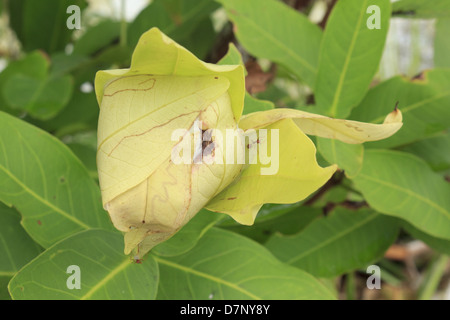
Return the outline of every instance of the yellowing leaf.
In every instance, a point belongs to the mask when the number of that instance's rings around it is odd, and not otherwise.
[[[141,36],[133,55],[130,69],[99,71],[97,74],[95,83],[97,98],[100,105],[102,101],[104,86],[111,80],[120,76],[141,74],[162,75],[187,76],[199,76],[221,74],[230,80],[230,85],[229,92],[231,99],[231,104],[236,121],[239,121],[243,108],[243,102],[245,93],[244,76],[244,68],[240,65],[217,65],[206,63],[195,57],[192,53],[169,38],[165,35],[157,28],[152,28]]]
[[[279,130],[279,156],[278,173],[270,175],[261,175],[261,168],[267,166],[262,164],[259,158],[258,164],[251,164],[245,169],[236,182],[228,187],[208,203],[205,207],[209,210],[228,214],[240,224],[252,225],[259,210],[264,203],[293,203],[302,200],[318,189],[332,176],[336,169],[334,165],[323,169],[316,162],[316,149],[313,143],[294,123],[291,119],[283,119],[263,128],[270,130]],[[268,136],[267,146],[272,146],[273,133]],[[276,162],[275,157],[271,159]]]
[[[215,66],[200,61],[194,55],[165,36],[155,27],[143,35],[134,53],[130,69],[97,72],[96,83],[96,92],[100,107],[97,161],[103,205],[108,212],[115,227],[125,233],[125,254],[133,251],[137,257],[141,257],[157,244],[169,238],[183,226],[213,197],[229,184],[240,172],[242,164],[229,164],[222,160],[210,163],[195,163],[197,153],[189,151],[190,163],[175,163],[173,159],[174,151],[184,143],[191,147],[197,123],[204,129],[215,129],[220,131],[235,129],[242,112],[245,91],[243,66]],[[212,157],[220,158],[220,154],[210,153]],[[181,129],[182,135],[176,134]],[[202,151],[200,159],[205,155]]]
[[[336,170],[335,164],[322,169],[316,162],[316,148],[306,134],[338,139],[348,143],[359,143],[387,138],[402,126],[401,112],[396,110],[388,116],[382,125],[330,118],[292,109],[276,109],[248,114],[241,118],[245,96],[244,65],[214,65],[202,62],[191,53],[160,32],[156,27],[142,35],[134,52],[130,69],[103,71],[97,73],[95,84],[97,97],[100,107],[97,160],[103,204],[116,228],[125,233],[125,253],[133,252],[137,257],[142,257],[157,244],[170,238],[203,208],[226,213],[242,224],[252,224],[263,203],[294,203],[305,198],[324,184]],[[229,129],[234,143],[229,144]],[[201,142],[197,139],[196,132],[201,134]],[[241,129],[249,130],[243,135]],[[209,135],[212,140],[204,140]]]
[[[242,117],[239,123],[239,127],[243,129],[256,128],[261,128],[282,119],[291,118],[304,133],[327,138],[337,139],[344,142],[354,144],[384,139],[391,136],[401,128],[402,124],[402,118],[400,110],[396,109],[386,117],[383,124],[375,124],[339,119],[335,119],[294,109],[279,108],[277,109],[252,113]]]
[[[137,75],[121,77],[109,83],[105,89],[99,117],[98,132],[98,150],[97,161],[104,205],[128,189],[137,185],[149,176],[157,168],[170,159],[172,149],[179,141],[172,141],[172,134],[174,130],[182,128],[190,128],[202,112],[212,103],[225,94],[229,86],[229,82],[226,78],[217,76],[187,77]]]

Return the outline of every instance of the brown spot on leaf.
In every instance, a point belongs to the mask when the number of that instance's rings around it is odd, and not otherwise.
[[[178,13],[171,15],[171,17],[172,19],[175,24],[175,25],[180,26],[183,22],[182,16]]]
[[[416,75],[411,79],[414,80],[424,80],[424,74],[425,73],[421,72],[420,73]]]
[[[238,198],[236,197],[231,197],[226,200],[234,200]]]

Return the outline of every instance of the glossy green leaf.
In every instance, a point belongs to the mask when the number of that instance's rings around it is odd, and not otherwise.
[[[161,256],[176,256],[187,252],[192,249],[203,235],[219,221],[225,216],[203,209],[190,221],[170,239],[156,246],[151,252]]]
[[[181,41],[189,38],[199,24],[215,10],[218,8],[218,4],[212,0],[154,0],[143,10],[129,26],[128,31],[128,43],[130,47],[134,47],[137,43],[141,34],[153,27],[157,27],[168,36],[177,42],[183,43]],[[193,49],[188,46],[187,49]]]
[[[293,236],[284,236],[276,235],[269,240],[266,245],[270,251],[282,261],[302,269],[316,276],[323,277],[330,277],[354,270],[376,260],[381,257],[386,249],[395,241],[398,231],[398,225],[396,220],[368,210],[350,211],[346,209],[339,208],[328,217],[316,220],[301,232]]]
[[[411,80],[401,76],[394,77],[381,83],[369,91],[364,99],[357,108],[355,108],[349,118],[365,122],[378,123],[382,122],[385,114],[393,109],[398,101],[398,107],[401,111],[403,115],[403,127],[394,135],[388,139],[382,141],[370,142],[366,144],[367,147],[388,148],[399,146],[421,139],[425,136],[438,132],[450,127],[450,76],[450,69],[435,69],[423,73],[419,78]]]
[[[316,76],[319,50],[322,33],[319,27],[308,20],[306,16],[289,7],[280,1],[270,0],[218,0],[226,8],[229,19],[235,24],[235,32],[239,41],[249,53],[260,58],[265,58],[282,65],[311,87],[314,86]]]
[[[450,15],[448,15],[444,18],[438,19],[435,26],[434,63],[435,67],[450,68],[450,58],[448,54],[450,51],[450,37],[448,36],[450,32]]]
[[[331,164],[337,164],[340,169],[345,171],[346,177],[353,177],[357,175],[362,168],[364,153],[364,148],[362,144],[349,144],[336,140],[317,137],[317,146],[318,150],[327,161]]]
[[[106,212],[102,209],[99,188],[91,178],[83,165],[64,144],[45,132],[21,120],[0,111],[0,200],[8,204],[13,204],[22,215],[22,225],[31,237],[43,247],[47,247],[62,239],[76,232],[93,227],[111,229],[112,225]]]
[[[273,257],[268,250],[255,242],[231,232],[223,230],[212,228],[201,239],[195,248],[183,255],[170,258],[154,256],[155,260],[159,263],[160,273],[160,284],[157,299],[252,299],[334,299],[333,295],[317,280],[307,273],[282,263]]]
[[[363,98],[377,70],[382,55],[388,29],[390,16],[390,0],[346,0],[337,2],[328,20],[321,45],[317,78],[315,85],[315,97],[318,111],[326,115],[338,118],[346,118],[350,113],[351,109],[357,105]],[[369,29],[372,24],[378,23],[378,27]],[[375,11],[369,10],[374,5],[378,7]]]
[[[423,159],[430,165],[433,170],[438,171],[442,171],[450,169],[450,131],[439,133],[399,148],[399,150],[411,153]]]
[[[433,0],[432,2],[428,1],[418,0],[402,0],[393,3],[393,15],[396,16],[416,18],[427,18],[446,17],[450,17],[450,2],[446,0]]]
[[[158,265],[150,255],[138,263],[123,254],[123,239],[120,234],[102,230],[88,230],[79,233],[62,241],[51,247],[23,268],[11,281],[9,285],[9,290],[13,298],[19,300],[63,300],[67,299],[84,300],[144,300],[155,299],[159,276]],[[67,286],[68,282],[73,284],[77,281],[68,278],[77,274],[73,271],[68,270],[68,266],[79,266],[80,289],[71,289]]]
[[[368,203],[379,212],[401,218],[407,221],[417,228],[433,236],[450,240],[450,185],[439,175],[433,172],[424,161],[410,154],[396,151],[380,150],[366,150],[363,168],[357,177],[353,180],[357,189],[361,191]]]
[[[42,250],[27,234],[20,225],[20,215],[13,209],[8,207],[0,202],[0,287],[0,300],[5,299],[9,297],[6,286],[10,279],[27,263],[39,254]]]
[[[15,0],[8,2],[10,15],[10,24],[21,42],[25,51],[31,51],[37,49],[41,49],[49,53],[63,50],[70,40],[73,32],[67,26],[67,19],[71,16],[67,12],[67,8],[71,5],[76,5],[82,10],[87,4],[85,0],[60,0],[56,2],[53,0],[42,0],[38,1],[30,0]]]

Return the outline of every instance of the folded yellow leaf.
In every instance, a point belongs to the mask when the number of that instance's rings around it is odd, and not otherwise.
[[[335,173],[336,165],[323,168],[317,164],[315,146],[306,134],[338,139],[348,143],[359,143],[387,138],[401,128],[401,112],[396,111],[388,116],[382,125],[335,119],[291,109],[276,109],[242,116],[245,91],[244,67],[240,65],[213,65],[201,61],[188,51],[167,37],[156,27],[142,35],[134,52],[130,69],[98,71],[95,82],[96,97],[100,106],[97,159],[102,201],[115,227],[124,233],[126,254],[132,252],[140,258],[159,243],[168,239],[187,223],[203,207],[228,214],[240,223],[249,225],[253,223],[260,207],[265,203],[292,203],[302,200],[322,186]],[[230,131],[233,144],[228,146]]]

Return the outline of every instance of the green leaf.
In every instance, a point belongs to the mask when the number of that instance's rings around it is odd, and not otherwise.
[[[64,144],[45,132],[23,121],[4,113],[0,112],[0,200],[15,207],[22,215],[22,225],[31,237],[43,247],[47,247],[62,239],[76,232],[94,227],[112,229],[112,225],[106,212],[102,209],[99,188],[91,178],[83,165]]]
[[[403,221],[402,226],[405,230],[408,233],[416,239],[421,240],[433,249],[446,255],[450,255],[450,241],[448,240],[431,236],[428,234],[421,231],[405,221]]]
[[[144,9],[128,27],[128,43],[130,47],[135,47],[141,35],[152,27],[157,27],[170,38],[180,43],[184,40],[190,37],[198,25],[215,10],[218,8],[218,4],[212,0],[154,0]],[[188,45],[186,49],[195,49]]]
[[[235,32],[239,41],[249,53],[255,56],[268,59],[284,66],[311,87],[314,86],[317,71],[318,55],[322,33],[320,28],[308,20],[306,16],[289,7],[280,1],[270,0],[218,0],[225,8],[229,17],[235,25]]]
[[[231,224],[221,223],[220,227],[240,234],[250,238],[260,243],[264,243],[269,239],[272,234],[277,233],[285,235],[291,235],[299,232],[320,216],[322,213],[322,209],[308,207],[297,204],[280,205],[266,204],[261,208],[255,221],[254,225],[250,226],[239,225],[236,223]]]
[[[223,218],[223,215],[211,212],[203,208],[200,212],[198,212],[192,220],[168,240],[156,246],[151,252],[161,256],[176,256],[187,252],[195,246],[201,237],[221,219]]]
[[[317,146],[318,150],[327,161],[331,164],[337,164],[340,169],[344,170],[347,177],[353,177],[357,175],[362,168],[364,153],[364,148],[362,144],[349,144],[336,140],[317,137]]]
[[[36,124],[47,131],[51,132],[55,132],[55,135],[60,135],[65,132],[69,132],[75,128],[76,130],[83,129],[96,129],[98,120],[99,109],[94,92],[84,93],[78,87],[74,91],[70,100],[61,112],[51,119],[45,121],[37,121]]]
[[[120,234],[101,230],[88,230],[79,233],[62,241],[51,247],[23,268],[11,281],[9,285],[9,290],[13,298],[19,300],[61,300],[65,299],[88,300],[132,300],[155,299],[159,274],[157,265],[154,259],[150,256],[136,264],[130,257],[123,255],[123,239]],[[69,266],[78,266],[80,273],[80,289],[69,289],[67,285],[68,279],[74,271],[67,271]]]
[[[262,111],[270,110],[275,108],[275,105],[270,101],[257,99],[252,96],[247,92],[245,96],[244,104],[244,108],[243,115],[255,112]]]
[[[222,65],[241,65],[245,67],[244,63],[243,62],[241,53],[239,51],[233,43],[230,43],[228,49],[227,54],[226,52],[225,56],[220,59],[217,64]],[[246,74],[247,76],[247,72],[245,69]]]
[[[319,112],[332,117],[345,118],[349,115],[351,110],[363,99],[376,72],[382,55],[388,29],[390,16],[390,0],[346,0],[337,2],[328,20],[321,45],[317,78],[315,85],[315,98]],[[372,14],[374,19],[379,19],[379,28],[369,29],[369,25],[372,20]],[[379,11],[374,13],[369,8],[374,5],[378,6]]]
[[[183,255],[170,258],[154,256],[155,260],[159,263],[160,273],[160,284],[157,299],[293,299],[334,299],[333,295],[317,280],[307,273],[282,263],[276,259],[262,246],[244,237],[228,231],[212,228],[201,239],[195,248]]]
[[[450,15],[450,2],[446,0],[433,0],[431,4],[430,1],[416,0],[401,0],[393,3],[393,16],[399,16],[409,18],[426,18],[449,17]]]
[[[450,240],[450,184],[446,183],[442,177],[432,171],[424,161],[410,154],[396,151],[380,150],[366,150],[363,167],[360,173],[354,180],[355,185],[362,193],[369,204],[379,212],[397,217],[407,221],[417,228],[433,236]]]
[[[20,225],[20,215],[13,209],[8,207],[0,202],[0,257],[2,257],[0,260],[0,300],[9,297],[6,286],[10,279],[14,275],[27,263],[43,251],[27,234]]]
[[[367,143],[366,147],[386,148],[390,148],[403,145],[421,139],[425,136],[438,132],[450,127],[450,76],[450,69],[437,69],[426,71],[418,78],[411,80],[401,76],[394,77],[381,83],[369,91],[364,99],[357,108],[355,108],[349,118],[365,122],[378,123],[382,123],[385,114],[391,111],[398,101],[398,107],[401,111],[403,116],[403,127],[393,136],[385,140]]]
[[[68,55],[63,52],[59,52],[51,55],[51,60],[50,75],[54,77],[60,76],[71,73],[79,68],[82,68],[84,64],[89,64],[90,58],[85,56],[72,54]]]
[[[9,112],[11,111],[10,108],[5,100],[4,94],[4,90],[5,84],[9,81],[11,77],[19,75],[29,76],[30,77],[40,79],[45,77],[47,73],[49,66],[49,60],[43,53],[39,51],[35,51],[18,60],[10,62],[6,68],[0,73],[0,110],[5,110]]]
[[[73,55],[83,56],[87,56],[92,55],[107,46],[111,44],[114,40],[119,38],[120,32],[120,23],[116,21],[108,20],[104,20],[92,27],[87,29],[85,33],[75,42],[73,51]]]
[[[192,53],[200,59],[207,59],[210,52],[214,45],[217,40],[216,35],[213,24],[211,18],[208,16],[198,23],[195,28],[190,35],[180,40],[179,44],[187,48],[190,48]]]
[[[450,20],[448,15],[444,18],[438,19],[435,25],[435,35],[434,58],[434,63],[435,67],[450,68],[450,59],[448,53],[450,50],[450,39],[448,36],[450,32]]]
[[[96,148],[84,144],[78,143],[68,143],[67,145],[75,155],[81,161],[88,171],[90,176],[93,178],[98,179],[98,175],[96,161],[96,152],[97,152]]]
[[[66,13],[67,9],[70,5],[76,5],[83,9],[86,5],[86,0],[60,0],[56,2],[53,0],[42,0],[38,1],[30,0],[15,0],[9,2],[10,24],[21,42],[25,51],[31,51],[37,49],[41,49],[49,53],[63,50],[70,40],[73,30],[68,29],[66,22],[70,15]]]
[[[367,209],[354,211],[339,208],[329,216],[315,221],[295,236],[284,236],[276,235],[269,240],[266,245],[270,251],[282,261],[302,269],[318,277],[332,277],[361,267],[380,258],[388,247],[395,241],[398,233],[398,226],[395,220]]]
[[[428,137],[408,145],[399,148],[399,150],[411,153],[421,158],[426,161],[431,168],[435,171],[442,171],[450,169],[450,131],[445,132],[441,132],[432,136]]]
[[[16,74],[9,78],[3,88],[3,95],[7,104],[12,108],[28,112],[32,117],[43,120],[49,119],[57,115],[64,107],[68,102],[72,94],[73,84],[72,76],[68,75],[57,77],[47,77],[39,79],[20,74]]]

